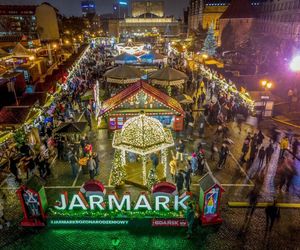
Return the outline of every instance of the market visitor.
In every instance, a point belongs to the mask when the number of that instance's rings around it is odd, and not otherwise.
[[[266,220],[266,234],[269,230],[270,233],[272,229],[274,224],[275,220],[279,221],[280,217],[280,209],[277,205],[277,203],[276,199],[271,203],[273,204],[269,205],[265,208]]]
[[[94,179],[95,175],[96,163],[91,154],[90,156],[89,154],[88,158],[87,167],[89,172],[90,178],[90,179]]]
[[[184,178],[182,169],[181,171],[180,169],[175,177],[175,181],[177,189],[178,194],[180,195],[182,190],[183,190]]]
[[[227,157],[229,153],[229,149],[226,143],[223,143],[219,152],[219,160],[217,166],[218,169],[222,169],[225,165],[227,158]]]
[[[183,162],[183,155],[185,150],[185,146],[184,142],[180,139],[177,145],[176,146],[176,159],[178,160],[180,157],[180,161]]]
[[[169,164],[170,168],[170,173],[173,181],[175,181],[175,177],[177,172],[177,161],[175,157],[173,157]]]
[[[194,208],[192,203],[189,203],[187,207],[186,214],[186,218],[188,225],[187,235],[187,239],[191,239],[192,238],[193,228],[195,217],[195,213]]]

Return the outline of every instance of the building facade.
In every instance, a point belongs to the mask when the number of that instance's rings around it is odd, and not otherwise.
[[[131,16],[135,18],[138,17],[148,16],[163,17],[165,16],[164,7],[164,2],[162,1],[148,1],[144,2],[140,1],[135,1],[133,2],[132,3],[132,11]]]
[[[205,1],[202,18],[202,28],[203,30],[207,30],[210,26],[212,24],[214,28],[216,40],[219,41],[220,33],[220,19],[221,15],[225,12],[230,2],[229,0],[223,0],[219,1],[213,0],[215,1],[209,0],[211,1]]]
[[[17,5],[0,5],[0,37],[17,36],[24,36],[22,35],[28,36],[29,39],[33,39],[37,38],[36,16],[35,15],[36,6],[32,6],[28,5],[24,6],[20,5],[16,6]]]
[[[120,20],[120,35],[127,38],[132,37],[159,36],[157,35],[166,36],[177,36],[180,32],[180,23],[172,17],[168,18],[158,18],[156,17],[152,18],[125,18],[124,20]]]
[[[285,40],[290,40],[299,43],[300,41],[300,0],[277,0],[275,1],[267,0],[259,7],[259,15],[255,23],[255,31],[261,33],[266,33],[271,34]]]
[[[42,41],[55,40],[59,39],[60,27],[60,16],[58,10],[49,4],[47,3],[43,3],[37,6],[29,5],[24,6],[20,5],[0,5],[0,37],[12,37],[10,36],[19,37],[23,37],[23,40],[33,40],[38,38],[42,40]]]
[[[190,0],[189,7],[189,12],[188,25],[188,29],[189,33],[194,30],[198,30],[202,23],[203,17],[203,10],[204,4],[203,0]]]
[[[81,5],[82,15],[85,16],[89,15],[90,14],[96,14],[96,6],[94,1],[90,0],[84,0],[86,1],[81,1]]]
[[[256,13],[249,0],[232,0],[230,4],[226,10],[220,18],[220,29],[219,44],[222,46],[223,50],[229,50],[237,48],[248,40],[251,34],[252,29],[253,29],[256,16]]]

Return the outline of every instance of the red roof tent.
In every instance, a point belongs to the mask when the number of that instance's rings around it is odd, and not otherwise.
[[[225,19],[244,18],[254,18],[256,17],[255,12],[251,4],[250,0],[232,0],[230,4],[223,14],[221,15],[220,19]]]
[[[157,100],[168,106],[176,111],[181,114],[184,114],[184,111],[181,106],[179,102],[176,101],[176,100],[162,92],[150,85],[142,81],[138,81],[140,82],[135,83],[111,98],[107,100],[103,103],[102,109],[99,115],[103,115],[111,110],[117,106],[121,103],[126,99],[129,98],[134,95],[139,91],[142,90],[149,94],[150,95],[154,96]]]

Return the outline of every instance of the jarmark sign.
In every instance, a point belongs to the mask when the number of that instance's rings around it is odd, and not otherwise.
[[[154,202],[150,203],[146,195],[144,194],[140,194],[134,203],[130,194],[126,194],[119,198],[116,195],[112,194],[106,196],[104,195],[93,194],[86,197],[81,194],[74,194],[69,201],[67,192],[60,195],[60,199],[58,203],[54,208],[58,210],[71,210],[75,209],[90,210],[110,210],[129,211],[131,210],[136,211],[141,209],[151,211],[151,210],[158,211],[164,210],[165,211],[170,211],[171,209],[175,211],[188,209],[186,203],[190,198],[188,195],[181,197],[177,195],[172,196],[166,195],[157,195],[153,197]],[[170,206],[172,202],[172,206]]]

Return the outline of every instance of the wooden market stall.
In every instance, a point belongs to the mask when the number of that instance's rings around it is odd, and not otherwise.
[[[108,125],[108,129],[111,131],[117,130],[122,128],[125,121],[134,116],[138,116],[142,110],[147,115],[153,117],[159,120],[165,127],[169,127],[175,131],[179,131],[183,130],[183,125],[184,111],[179,102],[152,86],[140,80],[139,82],[130,86],[118,94],[107,100],[103,104],[100,114],[101,117],[107,117]]]

